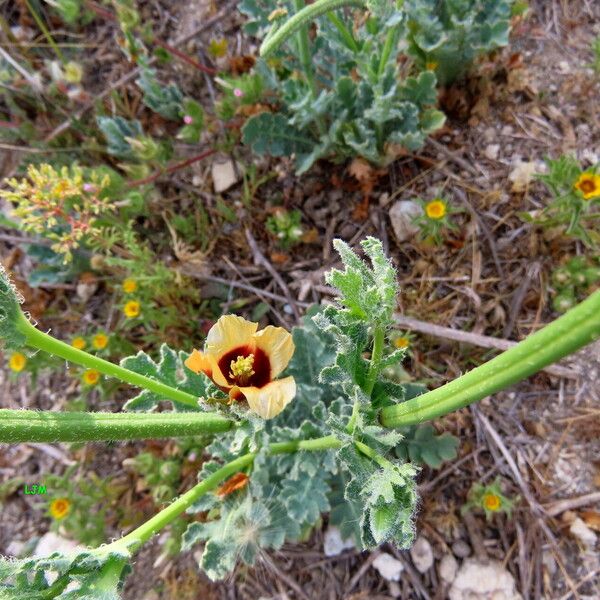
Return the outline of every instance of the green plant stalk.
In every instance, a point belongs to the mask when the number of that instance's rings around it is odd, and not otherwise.
[[[318,94],[317,86],[315,80],[312,64],[312,56],[310,50],[310,43],[308,31],[308,24],[304,24],[297,32],[297,41],[299,57],[306,80],[309,86],[312,100],[315,101]],[[305,8],[304,0],[294,0],[294,7],[297,14]],[[319,116],[316,120],[317,127],[321,135],[325,133],[325,128],[322,120]]]
[[[114,377],[132,385],[147,389],[170,400],[193,407],[198,409],[198,400],[195,396],[124,368],[75,348],[44,333],[35,328],[26,318],[20,310],[15,325],[18,330],[26,337],[26,344],[87,368],[94,369],[108,376]]]
[[[535,373],[545,367],[574,352],[600,337],[600,291],[598,291],[553,322],[495,358],[447,384],[401,404],[382,409],[380,420],[384,427],[402,427],[417,424],[452,412],[484,398],[505,388]]]
[[[217,433],[229,430],[234,422],[215,413],[190,412],[180,413],[173,412],[161,413],[111,413],[59,412],[0,409],[0,443],[43,442],[74,442],[109,441],[193,436],[208,433]]]
[[[127,535],[107,546],[102,546],[96,551],[105,553],[114,549],[124,550],[128,552],[135,552],[148,540],[174,520],[202,496],[214,489],[225,479],[249,466],[257,455],[256,451],[244,455],[226,464],[180,497],[145,523]],[[301,450],[316,451],[338,448],[341,446],[341,442],[333,436],[327,436],[322,438],[276,443],[269,445],[269,454],[276,454],[292,452]]]
[[[30,2],[30,0],[25,0],[28,9],[36,23],[42,32],[48,43],[52,48],[56,54],[59,60],[63,63],[65,62],[64,57],[62,53],[45,25],[45,24],[37,12],[33,7]]]
[[[267,35],[260,48],[260,56],[266,58],[303,27],[316,18],[330,11],[347,6],[353,6],[363,8],[367,8],[366,0],[316,0],[318,1],[310,5],[306,6],[287,21],[278,29],[272,31]]]
[[[335,13],[331,11],[327,13],[327,17],[332,24],[334,25],[339,32],[348,48],[349,49],[356,54],[359,53],[360,49],[351,31],[346,27],[344,23]]]
[[[381,325],[376,325],[373,336],[373,349],[364,390],[366,394],[371,395],[378,377],[380,370],[380,365],[383,354],[385,339],[385,328]]]

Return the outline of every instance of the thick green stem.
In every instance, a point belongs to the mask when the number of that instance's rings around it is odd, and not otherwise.
[[[147,389],[165,398],[187,406],[198,407],[198,399],[190,394],[124,368],[75,348],[38,330],[27,319],[19,310],[16,327],[26,338],[26,343],[30,346],[39,349],[90,369],[94,369],[108,376],[114,377],[132,385]]]
[[[366,8],[367,4],[365,0],[318,0],[310,5],[306,6],[287,21],[278,29],[268,35],[263,42],[260,49],[260,53],[261,57],[267,57],[302,28],[316,18],[330,11],[346,6],[352,6]]]
[[[535,373],[545,367],[574,352],[600,337],[600,290],[550,324],[492,360],[449,383],[439,388],[396,406],[384,408],[381,414],[381,424],[387,427],[401,427],[416,424],[450,413],[499,391]]]
[[[310,43],[307,23],[298,29],[297,36],[298,52],[301,65],[308,85],[310,89],[311,99],[316,100],[318,92],[313,70],[312,61],[312,55],[310,51]],[[305,8],[304,0],[294,0],[294,6],[297,14]],[[320,133],[323,134],[325,131],[324,125],[321,118],[317,118],[316,122]]]
[[[379,374],[381,361],[383,353],[385,338],[385,331],[384,327],[378,325],[375,329],[374,334],[373,349],[370,361],[370,364],[364,391],[369,395],[371,395]]]
[[[163,510],[135,530],[108,546],[104,546],[98,549],[99,552],[105,553],[113,548],[123,549],[133,553],[137,551],[144,543],[174,520],[202,496],[215,488],[225,479],[249,466],[257,455],[256,451],[244,455],[228,463],[184,494]],[[333,436],[327,436],[322,438],[276,443],[269,445],[269,454],[276,454],[300,451],[318,451],[337,448],[341,447],[341,442]]]
[[[145,439],[192,436],[207,433],[217,433],[229,430],[234,422],[218,414],[189,412],[181,413],[111,413],[59,412],[0,409],[0,443],[43,442],[78,442]]]

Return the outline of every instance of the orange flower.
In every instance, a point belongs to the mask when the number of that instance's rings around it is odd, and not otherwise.
[[[407,348],[410,346],[410,342],[409,338],[405,337],[399,337],[395,339],[393,343],[396,348],[400,349]]]
[[[502,503],[501,498],[497,495],[492,493],[484,494],[483,501],[484,508],[490,511],[496,512],[500,510]]]
[[[239,316],[227,315],[220,318],[210,330],[206,340],[204,352],[194,350],[185,362],[186,366],[195,373],[203,372],[210,378],[224,391],[228,392],[231,401],[246,400],[251,410],[267,420],[279,414],[294,397],[296,393],[296,384],[292,376],[278,380],[274,380],[287,366],[295,350],[291,334],[282,328],[271,326],[257,332],[258,324],[250,322]]]
[[[92,338],[92,344],[94,348],[99,350],[104,349],[108,345],[109,339],[107,335],[101,332],[97,334]]]
[[[71,345],[75,348],[79,350],[83,350],[84,349],[86,345],[86,341],[83,337],[79,336],[77,336],[71,341]]]
[[[429,202],[425,205],[425,211],[428,218],[436,220],[442,219],[446,214],[446,205],[444,201],[440,199],[436,199]]]
[[[133,293],[136,291],[138,286],[136,281],[132,278],[128,278],[123,281],[122,286],[123,291],[128,294]]]
[[[100,372],[95,369],[87,369],[82,376],[83,381],[86,385],[93,386],[97,384],[100,378]]]
[[[56,520],[60,520],[66,517],[69,513],[71,509],[71,503],[69,499],[65,498],[59,498],[52,501],[49,508],[50,515]]]
[[[600,176],[590,172],[584,172],[579,177],[577,181],[574,185],[574,188],[582,193],[585,200],[589,200],[600,197]]]
[[[219,496],[223,497],[228,495],[238,490],[243,488],[247,485],[249,481],[249,477],[244,473],[241,472],[234,475],[228,479],[217,489],[215,493]]]
[[[127,318],[134,318],[139,316],[141,308],[141,306],[139,302],[135,300],[130,300],[124,305],[123,312]]]
[[[27,359],[25,355],[19,352],[15,352],[10,356],[9,361],[9,367],[12,371],[16,372],[20,372],[26,367]]]

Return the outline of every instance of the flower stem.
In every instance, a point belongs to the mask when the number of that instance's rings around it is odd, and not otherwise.
[[[383,409],[380,418],[382,425],[389,427],[401,427],[417,424],[444,415],[468,405],[503,389],[535,373],[545,367],[574,352],[600,337],[600,291],[596,291],[591,296],[556,320],[510,349],[488,362],[447,384],[401,404]]]
[[[287,21],[278,29],[266,37],[260,49],[260,56],[264,58],[268,56],[303,27],[316,18],[330,11],[346,6],[352,6],[366,8],[366,0],[318,0],[312,4],[306,6]]]
[[[75,348],[44,333],[35,328],[25,317],[19,310],[15,327],[25,336],[27,345],[31,346],[85,367],[94,369],[108,376],[114,377],[130,384],[146,389],[175,402],[196,408],[198,407],[198,400],[195,396],[124,368]]]
[[[380,370],[380,365],[383,353],[385,338],[385,328],[380,325],[376,325],[374,333],[373,350],[371,355],[370,364],[364,391],[369,395],[371,395]]]
[[[106,553],[112,549],[123,549],[133,553],[154,535],[169,524],[201,497],[218,486],[223,480],[249,466],[257,455],[255,451],[239,457],[228,463],[199,483],[145,523],[127,535],[109,545],[98,548],[98,552]],[[334,436],[327,436],[321,438],[274,443],[269,446],[269,454],[277,454],[295,452],[301,450],[316,451],[339,448],[342,443]]]
[[[212,413],[108,413],[60,412],[0,409],[0,443],[43,442],[77,442],[126,440],[192,436],[207,433],[215,433],[229,430],[234,422],[222,416]]]

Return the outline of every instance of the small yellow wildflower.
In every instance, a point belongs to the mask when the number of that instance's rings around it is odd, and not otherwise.
[[[51,516],[56,520],[60,520],[66,517],[69,513],[71,509],[71,503],[69,499],[65,498],[59,498],[52,501],[50,505],[49,511]]]
[[[589,200],[597,198],[600,198],[600,175],[589,172],[584,172],[579,177],[577,181],[574,185],[574,189],[582,192],[584,200]]]
[[[9,361],[9,367],[12,371],[16,372],[20,372],[24,369],[27,362],[27,359],[25,355],[19,352],[15,352],[10,356]]]
[[[128,278],[123,281],[122,288],[124,292],[128,294],[133,293],[136,291],[138,286],[136,281],[132,278]]]
[[[73,338],[70,345],[79,350],[83,350],[86,346],[86,341],[83,337],[79,336]]]
[[[393,344],[396,348],[401,349],[408,348],[410,345],[410,340],[406,337],[397,337],[393,342]]]
[[[436,220],[442,219],[446,214],[446,205],[444,201],[440,199],[435,199],[425,204],[425,211],[428,218]]]
[[[434,61],[431,61],[426,63],[426,70],[430,71],[434,71],[436,70],[438,66],[438,62]]]
[[[108,336],[103,333],[97,333],[92,339],[92,344],[95,349],[101,350],[105,348],[108,344],[109,339]]]
[[[227,53],[228,47],[228,43],[226,38],[221,38],[220,40],[212,39],[209,44],[209,52],[213,57],[218,58],[225,56]]]
[[[87,385],[93,386],[97,384],[100,378],[100,372],[95,369],[88,369],[83,373],[82,378],[83,382]]]
[[[482,500],[483,501],[483,505],[488,511],[496,512],[500,510],[502,506],[502,502],[501,498],[497,495],[492,493],[487,493],[489,494],[485,494]]]
[[[134,318],[139,316],[141,307],[139,302],[135,300],[129,300],[125,305],[123,311],[127,318]]]

